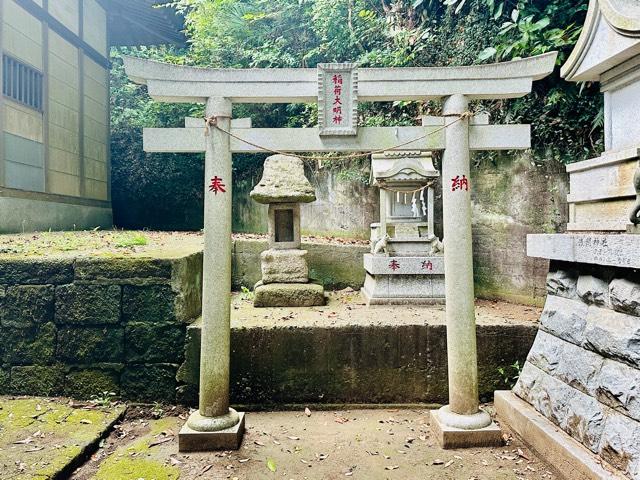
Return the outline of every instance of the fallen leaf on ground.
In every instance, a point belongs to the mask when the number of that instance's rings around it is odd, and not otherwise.
[[[149,443],[149,447],[157,446],[158,445],[168,442],[172,441],[174,437],[166,437],[159,440]]]
[[[453,464],[453,460],[448,461],[445,465],[444,463],[444,468],[446,468],[452,465]]]
[[[524,458],[524,459],[529,461],[530,459],[523,451],[522,449],[518,448],[517,452],[520,457]]]
[[[305,410],[304,411],[306,416],[309,417],[311,416],[311,412],[309,408],[305,408]]]
[[[254,443],[255,444],[259,446],[263,446],[265,445],[264,443],[257,440],[255,440]]]
[[[204,466],[200,473],[200,475],[202,475],[208,471],[212,468],[213,468],[213,465],[209,464],[209,465]]]
[[[440,465],[444,464],[444,461],[440,459],[436,459],[431,463],[434,465]]]
[[[274,460],[270,458],[268,458],[266,463],[269,470],[273,472],[276,472],[277,468]]]
[[[288,436],[287,438],[291,440],[300,440],[300,438],[296,436]]]
[[[385,470],[394,470],[399,468],[399,465],[395,465],[391,466],[385,466]]]

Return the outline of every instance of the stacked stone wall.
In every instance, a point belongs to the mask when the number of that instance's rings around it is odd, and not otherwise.
[[[0,265],[0,394],[63,395],[84,399],[110,391],[127,399],[143,401],[176,401],[176,372],[183,359],[186,326],[200,314],[202,265],[200,253],[195,253],[176,259],[78,258],[50,259],[2,259]]]
[[[514,392],[570,435],[634,480],[640,479],[640,273],[632,269],[598,267],[588,265],[553,262],[547,280],[548,295],[539,330]]]

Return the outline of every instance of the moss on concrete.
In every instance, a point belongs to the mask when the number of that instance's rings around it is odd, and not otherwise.
[[[130,363],[178,363],[182,361],[184,349],[185,328],[183,324],[152,323],[132,322],[125,326],[126,348],[126,360]]]
[[[60,328],[58,334],[57,359],[70,364],[87,364],[103,362],[122,362],[124,354],[124,332],[123,328],[104,327]]]
[[[92,368],[73,370],[66,375],[64,389],[64,395],[79,399],[90,399],[95,395],[99,396],[106,392],[113,393],[118,396],[120,389],[120,371],[124,365],[114,364],[112,365],[106,365],[102,368]]]
[[[15,399],[0,399],[0,464],[6,469],[1,473],[15,479],[44,479],[58,478],[72,469],[100,439],[110,427],[123,413],[123,407],[101,410],[73,409],[64,402],[43,398]],[[30,439],[28,443],[14,443]]]
[[[124,322],[167,322],[176,320],[175,307],[175,294],[170,285],[151,285],[147,286],[124,286],[122,296],[122,317]]]
[[[0,337],[2,340],[0,348],[3,352],[3,359],[5,363],[16,365],[25,365],[34,364],[36,365],[47,364],[53,361],[55,350],[56,335],[57,331],[56,327],[52,322],[27,328],[0,328]]]
[[[4,256],[0,258],[0,277],[3,283],[11,285],[16,284],[20,284],[25,285],[30,284],[43,285],[56,284],[54,285],[72,283],[74,275],[73,264],[73,259],[41,258],[10,257]]]
[[[165,364],[156,364],[152,365],[128,365],[125,370],[121,378],[121,390],[123,398],[139,401],[148,402],[153,402],[158,401],[171,403],[175,402],[176,390],[176,379],[177,365]]]
[[[174,480],[180,478],[180,471],[177,467],[167,465],[161,453],[156,450],[151,450],[150,443],[156,441],[158,435],[165,431],[173,431],[179,426],[176,418],[168,417],[150,422],[149,432],[129,445],[121,446],[102,462],[95,475],[95,480],[136,479]]]
[[[85,325],[117,324],[120,320],[121,287],[117,285],[84,285],[72,284],[58,287],[56,291],[56,307],[55,322],[61,324]]]
[[[20,285],[18,286],[9,286],[0,302],[0,324],[5,327],[20,328],[28,327],[53,321],[54,305],[54,287],[50,285]]]
[[[180,475],[179,469],[175,467],[165,465],[162,461],[152,460],[141,458],[119,458],[111,457],[104,461],[95,476],[95,480],[134,479],[173,480],[178,479]]]
[[[15,394],[40,396],[56,396],[62,393],[64,381],[64,368],[61,366],[18,366],[11,369],[10,391]]]

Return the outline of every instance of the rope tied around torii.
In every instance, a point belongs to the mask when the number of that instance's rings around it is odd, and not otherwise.
[[[471,111],[466,111],[460,114],[448,114],[443,117],[459,117],[451,123],[446,123],[442,126],[432,131],[408,141],[392,146],[392,147],[364,152],[341,155],[324,156],[310,155],[294,155],[304,160],[314,160],[319,161],[363,158],[375,154],[395,150],[433,135],[460,121],[473,117],[475,113]],[[291,153],[283,151],[271,149],[242,138],[229,131],[222,129],[218,124],[218,116],[213,115],[204,117],[205,127],[205,136],[208,136],[210,129],[214,128],[218,130],[232,138],[263,151],[269,153],[284,155],[291,155]]]

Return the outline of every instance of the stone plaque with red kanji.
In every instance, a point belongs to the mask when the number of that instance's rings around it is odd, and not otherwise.
[[[357,134],[357,90],[358,86],[357,71],[354,63],[318,64],[318,83],[319,87],[318,98],[318,110],[319,133],[324,136],[341,135],[348,135],[353,136]]]

